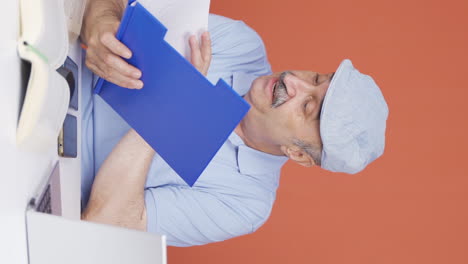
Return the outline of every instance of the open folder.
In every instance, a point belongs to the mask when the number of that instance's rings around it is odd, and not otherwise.
[[[221,79],[214,86],[181,55],[164,40],[167,29],[138,2],[130,2],[126,9],[116,37],[132,50],[133,56],[127,62],[134,65],[142,71],[142,80],[144,84],[144,88],[140,90],[126,89],[101,79],[96,84],[95,91],[134,129],[143,137],[146,141],[184,180],[191,187],[196,181],[213,157],[247,112],[250,106],[228,85]]]

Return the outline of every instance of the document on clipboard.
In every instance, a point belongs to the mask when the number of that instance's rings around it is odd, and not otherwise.
[[[143,137],[189,186],[193,186],[211,160],[250,108],[249,104],[221,79],[214,86],[175,49],[164,39],[168,29],[158,20],[141,4],[135,1],[128,4],[117,34],[119,40],[132,50],[134,56],[126,61],[142,71],[142,80],[145,86],[142,90],[125,89],[102,79],[98,80],[94,92],[104,99],[125,121]]]

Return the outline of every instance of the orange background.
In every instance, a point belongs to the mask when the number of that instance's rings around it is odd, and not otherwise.
[[[468,145],[468,84],[468,0],[438,1],[314,0],[212,0],[211,12],[245,21],[263,37],[274,71],[293,69],[307,69],[323,72],[334,71],[342,59],[350,58],[361,72],[372,75],[381,88],[390,108],[385,155],[358,175],[333,174],[316,168],[306,169],[289,162],[283,169],[277,200],[267,223],[253,234],[206,246],[187,248],[169,248],[169,263],[224,263],[357,263],[361,264],[410,263],[468,263]]]

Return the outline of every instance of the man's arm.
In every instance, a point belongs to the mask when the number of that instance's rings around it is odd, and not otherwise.
[[[132,128],[122,139],[113,150],[101,167],[94,181],[90,198],[88,205],[82,216],[84,220],[116,225],[139,230],[146,230],[146,213],[144,201],[144,187],[148,170],[155,152]]]
[[[241,72],[251,74],[258,76],[267,75],[271,73],[271,68],[268,61],[264,43],[258,33],[243,22],[212,14],[209,15],[209,30],[211,34],[212,41],[213,61],[211,65],[216,72],[212,72],[217,78],[216,73],[223,72],[228,72],[229,74]]]

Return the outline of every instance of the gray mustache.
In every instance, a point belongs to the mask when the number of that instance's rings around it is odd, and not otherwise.
[[[278,107],[287,101],[288,97],[289,97],[287,93],[287,88],[284,82],[284,79],[286,75],[290,73],[289,71],[286,71],[280,74],[279,80],[274,88],[273,99],[274,97],[271,107],[274,108]]]

